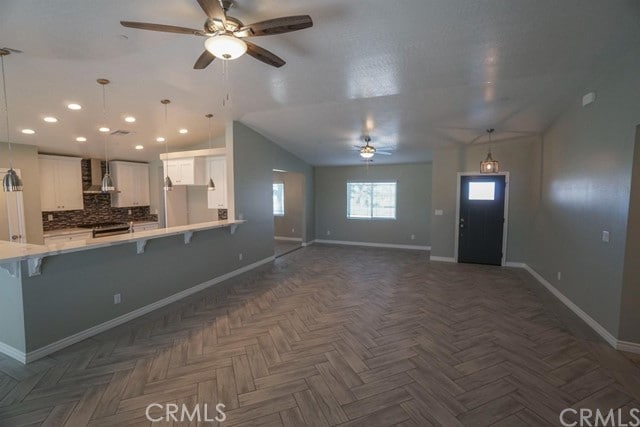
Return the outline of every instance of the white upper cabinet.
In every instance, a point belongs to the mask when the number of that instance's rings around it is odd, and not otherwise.
[[[164,167],[168,170],[168,174],[172,181],[173,185],[205,185],[207,184],[205,159],[201,157],[192,157],[188,158],[172,159],[164,162]],[[167,175],[167,171],[165,170],[165,176]]]
[[[118,161],[112,161],[110,164],[110,170],[116,189],[121,193],[115,193],[111,195],[111,207],[125,207],[150,206],[149,185],[149,164]]]
[[[55,211],[78,210],[84,209],[83,200],[81,158],[46,155],[39,155],[41,206],[42,211]]]
[[[208,209],[227,209],[227,187],[226,164],[226,157],[215,156],[217,157],[207,157],[207,171],[206,182],[208,183],[209,176],[213,179],[215,186],[215,191],[207,191],[208,201]]]

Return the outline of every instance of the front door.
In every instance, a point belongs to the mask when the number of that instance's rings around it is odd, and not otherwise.
[[[458,262],[497,265],[501,265],[502,253],[506,180],[504,175],[480,175],[476,176],[461,176],[460,188],[459,217]]]

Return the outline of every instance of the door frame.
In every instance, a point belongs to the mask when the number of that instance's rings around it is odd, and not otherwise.
[[[462,176],[488,176],[493,175],[505,177],[504,217],[503,230],[502,253],[501,266],[506,266],[507,242],[508,218],[509,196],[509,172],[501,172],[494,174],[482,174],[478,172],[457,172],[456,195],[456,210],[454,228],[455,237],[454,246],[454,259],[457,264],[458,260],[459,238],[460,206],[461,182]]]

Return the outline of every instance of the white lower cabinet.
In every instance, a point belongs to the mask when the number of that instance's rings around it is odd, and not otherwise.
[[[135,224],[134,222],[133,227],[133,233],[138,232],[152,230],[158,229],[158,223],[151,223]]]
[[[50,235],[44,238],[44,244],[49,244],[62,243],[72,241],[87,240],[93,238],[92,231],[85,231],[87,232],[82,232],[70,234]]]
[[[227,182],[226,161],[226,157],[207,157],[207,184],[210,177],[214,181],[215,189],[214,191],[207,191],[208,203],[208,209],[227,209]]]

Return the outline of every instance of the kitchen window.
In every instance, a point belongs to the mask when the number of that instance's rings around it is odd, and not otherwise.
[[[352,219],[396,219],[396,182],[347,182],[347,218]]]
[[[284,183],[273,183],[273,212],[274,216],[284,216]]]

